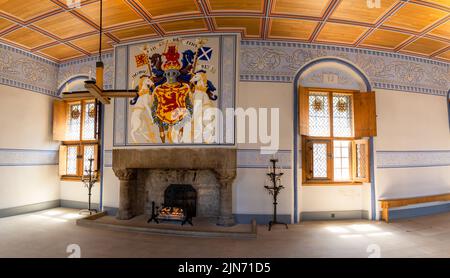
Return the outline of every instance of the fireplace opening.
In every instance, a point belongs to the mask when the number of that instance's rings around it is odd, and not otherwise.
[[[173,208],[179,208],[183,210],[185,214],[191,218],[196,216],[196,211],[197,193],[195,189],[189,184],[171,184],[165,189],[164,196],[164,207]]]
[[[159,210],[158,208],[156,213],[155,210],[155,206],[153,201],[152,206],[152,218],[148,222],[154,220],[158,223],[160,222],[158,220],[162,221],[166,220],[171,221],[181,221],[183,226],[187,222],[192,225],[192,218],[196,216],[197,193],[193,186],[189,184],[171,184],[165,189],[164,194],[164,202]]]

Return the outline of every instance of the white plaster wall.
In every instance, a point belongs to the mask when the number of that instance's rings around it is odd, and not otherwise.
[[[285,83],[259,82],[239,82],[236,102],[236,106],[244,109],[253,108],[279,108],[279,150],[292,150],[293,140],[293,102],[292,85]],[[255,169],[251,168],[239,168],[237,174],[233,189],[233,213],[238,214],[272,214],[273,208],[271,197],[264,188],[264,182],[266,178],[266,168],[260,168]],[[285,189],[280,194],[278,200],[278,213],[281,214],[293,215],[293,191],[292,168],[290,169],[283,169],[284,174],[282,180]],[[259,150],[262,144],[259,140],[257,144],[247,143],[237,143],[238,149],[254,149]],[[292,160],[292,152],[291,153],[291,162]]]
[[[9,86],[0,85],[0,131],[1,129],[0,144],[1,148],[29,149],[52,150],[58,149],[59,143],[52,140],[52,104],[53,98],[45,95]]]
[[[60,199],[65,200],[81,202],[88,203],[88,190],[82,182],[78,181],[60,181]],[[98,204],[100,199],[100,184],[96,182],[93,188],[92,187],[92,191],[91,202],[97,204]]]
[[[273,211],[273,200],[271,195],[264,189],[264,181],[266,177],[266,169],[254,169],[238,168],[237,175],[233,188],[233,214],[266,214],[271,215]],[[279,214],[290,215],[293,213],[292,204],[293,189],[291,181],[292,177],[290,170],[284,170],[284,174],[282,180],[285,189],[282,190],[278,198],[278,203],[277,210]]]
[[[56,150],[58,147],[58,142],[52,141],[52,98],[48,96],[9,86],[0,85],[0,149],[23,149],[46,150]],[[59,188],[58,165],[38,165],[36,166],[0,166],[0,209],[39,203],[59,199]]]
[[[293,88],[292,84],[288,83],[262,82],[238,82],[238,92],[236,98],[236,106],[244,109],[251,108],[279,108],[279,133],[280,135],[279,150],[291,150],[293,143]],[[237,145],[239,149],[259,149],[261,145],[258,140],[258,144],[242,143],[238,143]]]
[[[334,211],[357,210],[363,209],[363,198],[365,195],[363,190],[363,186],[332,186],[327,185],[323,186],[303,186],[302,191],[300,204],[302,208],[302,211]]]
[[[450,166],[441,166],[439,167],[423,167],[401,168],[377,169],[376,189],[377,197],[408,197],[426,195],[433,195],[450,192]]]
[[[119,179],[116,177],[112,169],[112,167],[105,167],[104,172],[104,178],[103,199],[103,205],[107,207],[119,208],[119,205],[120,183]]]
[[[59,187],[58,166],[48,165],[41,166],[26,166],[0,167],[0,209],[22,206],[56,200],[59,200]]]
[[[381,151],[396,150],[450,150],[450,136],[449,129],[447,105],[445,97],[397,91],[385,90],[376,90],[377,118],[377,127],[378,135],[375,139],[375,145],[377,150]]]
[[[105,167],[103,175],[104,186],[103,191],[103,206],[110,207],[119,208],[119,202],[120,184],[119,180],[115,175],[111,167]],[[112,101],[111,105],[105,106],[105,127],[104,134],[105,138],[104,142],[105,146],[105,150],[113,150],[113,136],[114,114],[114,105]]]
[[[384,90],[376,90],[378,135],[375,139],[375,147],[377,151],[403,151],[450,150],[450,138],[446,98],[436,96]],[[450,192],[450,166],[440,166],[436,167],[381,168],[376,169],[376,196],[377,200],[381,197],[402,197],[437,194]],[[377,212],[380,208],[378,203]]]

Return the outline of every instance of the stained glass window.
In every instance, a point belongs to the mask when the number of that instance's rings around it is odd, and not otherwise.
[[[339,94],[334,93],[333,96],[333,133],[334,137],[352,137],[352,114],[351,95]]]
[[[91,102],[89,103],[84,104],[84,111],[83,126],[82,139],[85,140],[94,140],[95,138],[95,126],[96,118],[95,103]]]
[[[351,141],[344,141],[336,140],[333,142],[334,146],[334,180],[342,181],[351,180],[350,169],[350,151]]]
[[[66,136],[69,141],[75,141],[80,140],[81,117],[81,105],[79,104],[73,104],[69,106],[69,111],[68,111]]]
[[[327,166],[327,144],[325,143],[313,143],[313,177],[316,178],[327,178],[328,167]]]
[[[76,146],[68,146],[67,151],[67,175],[77,175],[77,161],[78,147]]]
[[[328,93],[311,92],[309,96],[309,132],[310,136],[330,136],[330,123],[329,104],[329,100]]]

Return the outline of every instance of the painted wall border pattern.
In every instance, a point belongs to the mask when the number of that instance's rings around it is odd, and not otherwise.
[[[426,167],[431,167],[450,166],[450,150],[420,150],[416,151],[376,151],[377,159],[377,169],[392,168],[403,168]]]
[[[0,43],[0,84],[19,88],[55,97],[57,96],[57,92],[56,87],[58,71],[58,64],[56,63],[20,49],[4,44]]]
[[[402,54],[364,49],[327,45],[286,42],[266,41],[242,40],[240,51],[240,81],[273,82],[281,82],[292,83],[297,70],[309,61],[322,57],[339,57],[352,62],[368,75],[374,88],[405,91],[442,96],[446,96],[450,83],[450,63],[443,62]]]
[[[48,150],[26,149],[0,149],[0,166],[30,166],[53,165],[58,165],[58,150]]]

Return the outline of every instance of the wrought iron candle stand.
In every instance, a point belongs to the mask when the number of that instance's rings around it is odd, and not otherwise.
[[[86,175],[83,175],[82,181],[83,181],[85,185],[88,189],[88,209],[84,209],[79,212],[81,214],[87,214],[92,215],[93,213],[97,213],[97,210],[91,208],[91,201],[92,189],[95,183],[98,181],[96,173],[97,171],[93,169],[93,163],[94,159],[90,157],[89,162],[89,168],[85,170]]]
[[[286,229],[288,228],[288,225],[285,223],[277,221],[277,198],[279,193],[284,187],[281,183],[281,176],[283,175],[282,171],[277,173],[276,169],[276,164],[278,161],[278,159],[272,158],[270,161],[272,165],[272,167],[268,169],[270,170],[267,174],[270,180],[271,186],[267,185],[263,186],[269,191],[269,194],[273,196],[273,217],[272,221],[269,222],[269,226],[268,230],[270,231],[273,225],[285,225]]]

